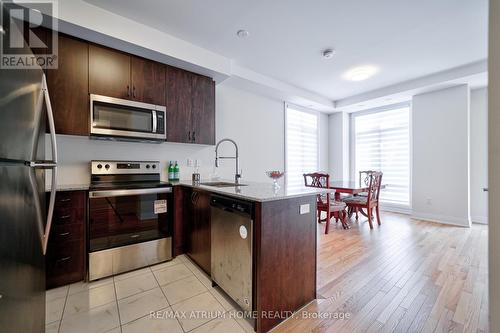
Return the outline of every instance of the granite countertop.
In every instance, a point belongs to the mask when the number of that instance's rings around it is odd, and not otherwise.
[[[58,184],[56,190],[59,191],[76,191],[80,190],[81,191],[85,191],[89,190],[90,185],[88,184]],[[45,190],[46,192],[50,192],[51,191],[51,187],[50,184],[48,184]]]
[[[219,187],[203,185],[195,185],[190,181],[184,181],[182,180],[173,184],[174,186],[181,185],[200,189],[241,199],[259,202],[263,202],[279,200],[314,195],[336,191],[332,189],[303,187],[291,189],[284,186],[277,190],[275,190],[272,183],[263,183],[243,181],[240,183],[247,186],[229,187]],[[226,180],[217,180],[221,182]],[[205,181],[201,181],[202,184]]]
[[[336,190],[331,189],[303,187],[291,189],[283,186],[277,190],[275,190],[272,183],[262,183],[258,182],[242,181],[243,186],[219,187],[204,185],[193,185],[192,181],[188,180],[183,180],[170,183],[174,186],[178,186],[179,185],[202,189],[206,191],[225,195],[241,199],[259,202],[271,201],[320,194],[329,192],[333,192]],[[85,191],[89,190],[90,185],[88,184],[58,184],[57,191]],[[50,185],[47,185],[46,192],[51,190]],[[229,182],[233,182],[228,180],[218,180],[216,181]],[[207,180],[200,183],[213,182],[208,180]]]

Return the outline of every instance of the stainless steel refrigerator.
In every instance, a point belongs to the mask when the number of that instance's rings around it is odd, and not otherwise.
[[[50,229],[55,198],[57,163],[57,153],[54,123],[44,73],[41,68],[25,69],[0,69],[0,332],[45,332],[45,256]],[[45,162],[45,132],[46,122],[50,128],[51,160]],[[46,173],[52,178],[52,188],[49,201],[46,209],[45,179]],[[16,26],[3,26],[5,33],[9,33]],[[30,52],[28,48],[24,52]]]

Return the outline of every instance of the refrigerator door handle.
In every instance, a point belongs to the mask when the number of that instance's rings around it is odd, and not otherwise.
[[[57,164],[58,159],[57,154],[57,144],[55,127],[53,111],[52,108],[45,74],[43,74],[42,79],[42,90],[44,94],[45,104],[46,104],[47,114],[49,125],[50,134],[51,142],[52,163]]]
[[[49,237],[51,229],[55,202],[56,188],[54,185],[56,183],[57,175],[57,167],[52,167],[52,184],[46,223],[44,224],[44,220],[42,206],[40,200],[39,193],[37,185],[34,174],[34,170],[38,167],[33,167],[29,173],[29,177],[33,195],[35,200],[34,201],[37,219],[37,225],[40,237],[43,255],[46,255],[47,251]]]
[[[53,167],[51,172],[52,176],[51,185],[51,190],[47,215],[47,219],[43,236],[43,245],[42,243],[43,254],[46,255],[49,237],[51,229],[53,218],[54,209],[55,203],[56,190],[57,182],[57,166]],[[36,199],[39,200],[38,194]]]
[[[52,161],[32,161],[27,163],[27,165],[34,169],[51,169],[51,189],[47,217],[44,228],[43,222],[42,211],[39,194],[36,183],[33,177],[34,172],[30,172],[30,181],[35,199],[35,206],[37,213],[38,227],[42,244],[42,250],[44,255],[46,255],[47,251],[48,242],[52,224],[54,210],[57,185],[57,146],[55,130],[54,118],[47,86],[46,77],[43,73],[42,80],[42,91],[45,102],[50,132],[51,143]]]
[[[45,231],[43,237],[43,254],[45,255],[47,251],[48,241],[52,225],[55,202],[56,191],[57,185],[57,164],[58,160],[57,153],[57,144],[53,111],[52,109],[45,72],[42,77],[42,89],[44,94],[48,120],[50,133],[51,143],[52,161],[49,162],[50,166],[48,167],[52,169],[51,191],[48,210],[47,215],[47,219],[45,227]]]

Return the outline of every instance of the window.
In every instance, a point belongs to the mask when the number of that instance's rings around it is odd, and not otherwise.
[[[287,187],[292,189],[304,186],[303,174],[318,171],[319,158],[318,157],[318,115],[313,113],[298,110],[287,105],[286,110],[286,130],[285,134],[286,138],[286,167]]]
[[[382,183],[387,186],[380,194],[381,203],[409,207],[410,203],[410,109],[409,105],[400,106],[382,111],[357,114],[352,114],[353,125],[355,181],[359,181],[359,170],[379,170],[383,172]]]

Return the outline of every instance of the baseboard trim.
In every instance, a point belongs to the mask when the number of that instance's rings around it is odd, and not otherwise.
[[[427,221],[456,226],[470,228],[470,224],[471,224],[469,220],[455,217],[436,214],[431,214],[418,212],[414,212],[411,214],[411,218],[414,219]]]
[[[411,215],[411,208],[403,207],[392,206],[388,206],[380,205],[380,209],[381,211],[398,213],[402,214]]]
[[[488,223],[488,217],[486,216],[471,216],[471,219],[472,223],[485,224],[487,225]]]

